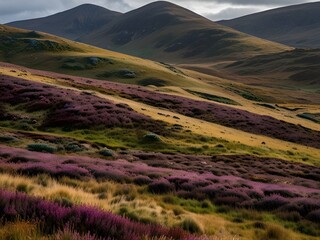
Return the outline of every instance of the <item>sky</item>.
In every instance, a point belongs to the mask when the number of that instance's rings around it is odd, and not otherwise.
[[[154,0],[48,0],[0,0],[0,23],[5,23],[13,21],[47,16],[85,3],[89,3],[99,5],[115,11],[126,12],[142,6],[153,1]],[[215,21],[225,19],[229,19],[257,12],[288,5],[310,2],[310,0],[169,0],[169,1],[182,6]]]

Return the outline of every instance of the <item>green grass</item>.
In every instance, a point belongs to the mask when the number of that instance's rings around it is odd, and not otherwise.
[[[205,214],[213,213],[216,211],[216,207],[208,200],[200,201],[192,199],[185,199],[170,195],[167,195],[162,197],[161,201],[166,204],[169,205],[174,206],[178,206],[187,211],[194,212],[192,213]]]
[[[236,94],[237,94],[246,99],[252,101],[260,102],[264,100],[260,97],[247,90],[238,89],[231,87],[227,89]]]
[[[58,137],[64,137],[72,139],[77,142],[84,141],[92,144],[96,144],[102,148],[105,147],[115,150],[120,149],[134,149],[148,151],[153,151],[167,153],[178,153],[207,155],[230,154],[247,154],[260,156],[281,158],[297,162],[302,162],[319,166],[320,163],[317,158],[294,149],[290,151],[283,151],[270,149],[266,146],[256,147],[247,146],[237,142],[232,142],[217,138],[209,137],[196,134],[173,125],[168,125],[164,128],[162,133],[158,133],[157,135],[161,141],[147,141],[144,137],[151,133],[147,130],[136,128],[106,128],[102,126],[97,126],[90,129],[69,130],[60,128],[44,129],[41,125],[46,116],[47,111],[31,112],[27,112],[22,104],[17,106],[5,105],[5,110],[11,113],[19,116],[23,116],[23,119],[12,121],[0,121],[0,128],[16,131],[20,131],[31,132],[35,134],[52,134]],[[34,143],[32,139],[21,139],[18,141],[7,142],[6,144],[25,148],[29,144]],[[59,152],[63,153],[73,151],[68,149],[67,143],[59,143],[54,146]],[[85,155],[85,151],[80,153]],[[40,142],[45,144],[47,142]]]
[[[62,141],[52,146],[56,148],[58,152],[64,153],[72,151],[67,149],[70,142],[74,142],[79,145],[81,141],[104,148],[105,147],[115,151],[119,150],[132,149],[147,151],[152,151],[166,153],[177,153],[190,154],[209,155],[232,154],[244,155],[246,154],[267,157],[274,157],[286,159],[291,161],[307,163],[319,166],[319,161],[314,157],[306,153],[302,153],[293,149],[290,151],[283,151],[270,149],[265,146],[259,147],[252,147],[236,142],[232,142],[221,139],[199,135],[185,130],[171,130],[169,125],[167,133],[163,136],[159,135],[161,142],[146,142],[144,138],[149,132],[143,129],[123,128],[110,128],[98,127],[90,129],[69,130],[65,132],[62,128],[39,129],[35,126],[17,121],[13,122],[9,121],[0,121],[0,130],[2,127],[2,135],[7,135],[6,129],[13,133],[19,131],[36,134],[52,135],[58,138],[68,138],[69,143]],[[11,142],[5,144],[24,148],[29,144],[33,143],[33,139],[22,137],[17,141]],[[80,154],[85,154],[89,151],[74,151]],[[41,143],[52,145],[48,142],[42,141]]]
[[[223,97],[210,94],[196,91],[191,90],[187,89],[184,89],[188,92],[192,94],[208,100],[217,102],[232,105],[242,105],[237,102],[231,99]]]

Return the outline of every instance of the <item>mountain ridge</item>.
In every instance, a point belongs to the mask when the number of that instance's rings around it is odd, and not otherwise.
[[[289,48],[279,44],[253,37],[213,22],[208,19],[178,5],[163,1],[148,4],[140,8],[136,9],[124,14],[117,13],[110,21],[101,21],[98,27],[89,32],[77,35],[75,40],[103,48],[153,60],[175,63],[206,61],[211,61],[218,58],[235,58],[269,53],[280,52]],[[66,13],[63,12],[55,16],[60,16]],[[31,26],[27,29],[37,30]],[[69,34],[62,37],[70,38]],[[50,33],[54,34],[49,27]]]
[[[102,26],[113,20],[117,16],[121,15],[121,13],[109,10],[100,6],[92,4],[83,4],[65,11],[61,12],[45,17],[33,19],[12,22],[5,25],[14,27],[33,30],[38,31],[46,32],[62,37],[67,38],[71,40],[75,40],[81,36],[98,29]]]
[[[307,3],[283,7],[249,15],[229,20],[218,21],[219,23],[224,25],[252,35],[294,47],[303,48],[320,48],[320,15],[318,14],[320,10],[320,2],[315,2],[311,3]]]

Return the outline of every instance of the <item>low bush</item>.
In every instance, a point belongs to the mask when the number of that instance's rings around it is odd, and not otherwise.
[[[0,136],[0,142],[6,143],[10,142],[14,142],[18,141],[18,139],[14,137],[10,136]]]
[[[83,147],[80,145],[76,143],[69,143],[66,147],[65,145],[65,150],[72,152],[78,152],[83,151]]]
[[[149,177],[145,176],[139,176],[135,178],[134,178],[133,182],[138,185],[146,185],[151,183],[152,181]]]
[[[16,189],[18,192],[22,192],[27,193],[31,191],[31,189],[27,184],[21,183],[22,184],[18,184],[16,188]]]
[[[292,236],[291,235],[288,231],[283,228],[279,226],[273,225],[271,225],[267,227],[265,232],[261,238],[261,240],[292,240]]]
[[[99,151],[100,156],[101,155],[107,157],[113,157],[114,156],[114,152],[112,150],[105,148]]]
[[[162,142],[161,138],[156,134],[152,133],[149,133],[143,136],[143,141],[147,143],[153,143]]]
[[[192,218],[188,218],[184,220],[180,223],[179,227],[180,226],[183,229],[191,233],[203,233],[203,231],[201,225],[193,219]]]
[[[149,184],[148,188],[149,192],[159,194],[163,194],[171,192],[173,192],[175,189],[174,185],[169,182],[169,181],[165,179],[161,179],[161,180],[154,181],[153,183]]]
[[[29,144],[27,147],[28,150],[31,151],[39,152],[54,153],[56,150],[56,148],[48,145],[46,144],[41,144],[36,143],[32,144]]]

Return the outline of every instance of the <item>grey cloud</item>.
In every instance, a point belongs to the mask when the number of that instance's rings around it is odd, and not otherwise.
[[[226,20],[242,16],[257,12],[261,9],[258,8],[227,8],[215,14],[205,14],[205,18],[206,17],[214,21],[222,20]]]
[[[257,5],[261,5],[268,6],[266,5],[278,6],[295,4],[308,2],[308,0],[268,0],[269,1],[263,0],[210,0],[217,3],[229,3],[235,5],[249,5],[253,6]],[[209,0],[203,0],[206,1],[211,1]]]
[[[126,12],[135,8],[154,1],[152,0],[77,0],[34,0],[30,1],[22,0],[0,0],[0,23],[39,17],[42,17],[71,8],[84,3],[89,3],[96,4],[115,11]],[[259,6],[280,6],[307,2],[311,0],[168,0],[174,3],[184,6],[200,14],[208,16],[212,18],[230,18],[239,16],[241,14],[251,13],[248,9],[253,9]],[[223,10],[216,14],[208,14],[208,9],[215,9],[215,8]],[[237,9],[242,6],[247,6],[248,11]]]
[[[69,9],[85,3],[89,3],[98,5],[103,6],[109,9],[114,10],[125,12],[130,10],[133,8],[124,0],[67,0],[69,1],[61,0],[52,0],[48,1],[44,0],[34,0],[30,1],[22,0],[0,0],[0,23],[5,23],[13,21],[33,18],[42,17],[55,13]]]

